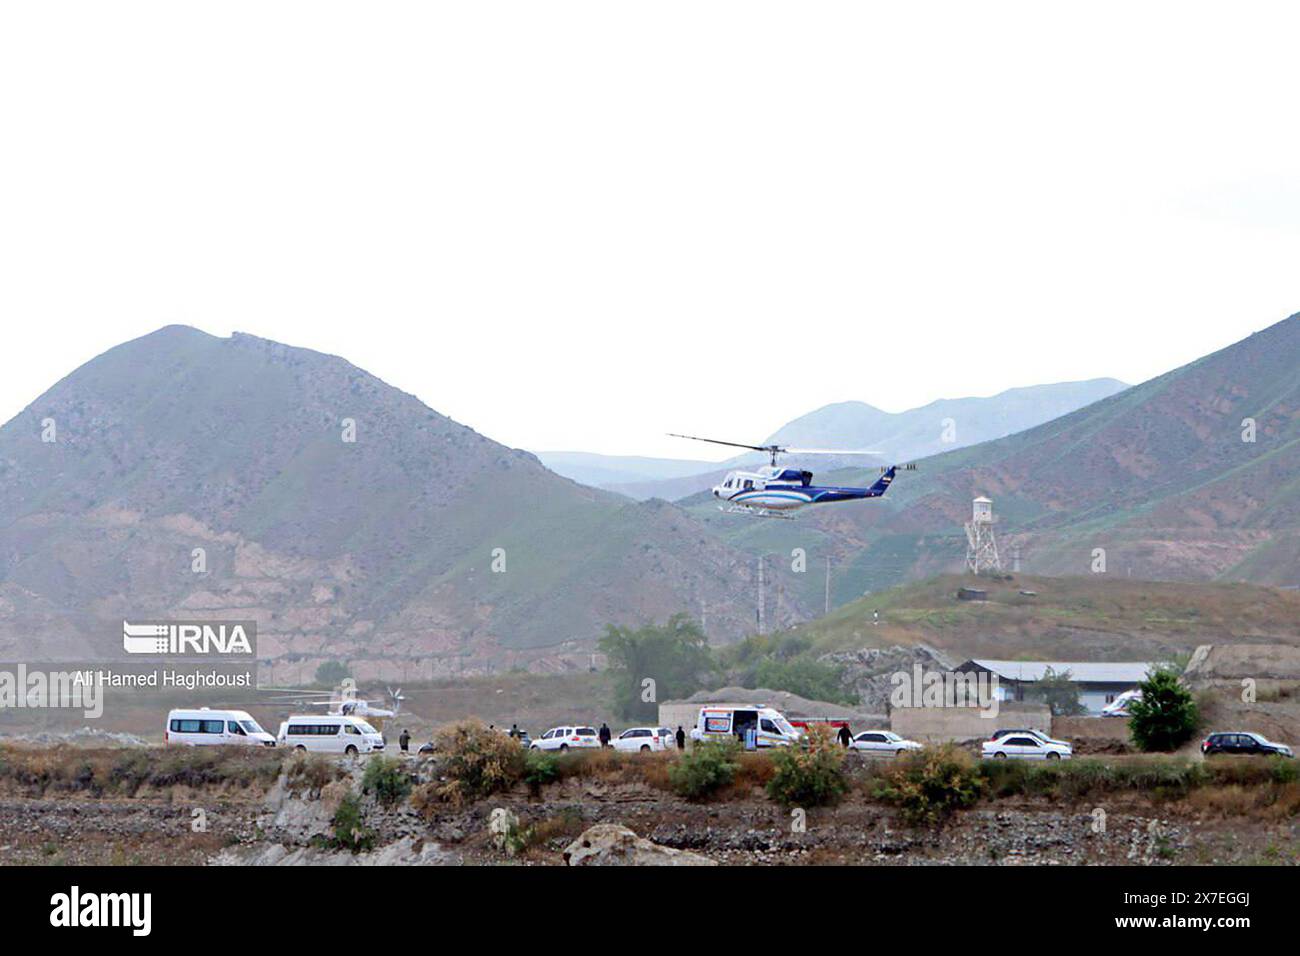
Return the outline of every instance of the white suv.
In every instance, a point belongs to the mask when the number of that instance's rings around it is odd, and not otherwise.
[[[600,748],[600,743],[597,731],[590,727],[559,727],[549,730],[539,738],[532,741],[530,749],[546,751],[566,751],[571,749]]]
[[[664,728],[644,727],[634,727],[625,731],[612,741],[612,745],[617,751],[633,752],[662,751],[666,749],[666,739],[662,734]]]

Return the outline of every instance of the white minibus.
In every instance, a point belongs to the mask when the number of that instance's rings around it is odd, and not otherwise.
[[[280,725],[278,738],[281,746],[291,746],[298,750],[328,753],[356,754],[383,751],[385,743],[381,733],[362,718],[344,715],[325,714],[291,716]]]
[[[240,710],[218,710],[205,707],[196,709],[174,709],[169,712],[165,729],[165,743],[195,746],[206,745],[250,745],[275,746],[275,739],[261,727],[247,712]]]

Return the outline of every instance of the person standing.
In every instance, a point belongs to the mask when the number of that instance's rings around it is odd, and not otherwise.
[[[400,750],[405,753],[409,751],[410,734],[407,728],[404,727],[399,737],[399,742]]]
[[[598,733],[601,747],[608,747],[611,737],[611,732],[609,727],[603,722]]]
[[[840,744],[845,748],[849,747],[851,739],[851,734],[847,724],[842,724],[839,729],[838,736]]]
[[[679,751],[685,749],[685,742],[686,736],[682,726],[679,725],[676,732],[676,744]]]

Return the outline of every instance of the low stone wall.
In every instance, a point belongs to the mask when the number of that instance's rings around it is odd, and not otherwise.
[[[1118,718],[1090,716],[1077,716],[1075,717],[1057,717],[1052,719],[1051,732],[1053,737],[1070,741],[1090,740],[1127,742],[1129,738],[1129,721],[1125,718]]]
[[[890,729],[906,738],[923,742],[963,742],[988,738],[996,729],[1011,728],[1037,729],[1047,733],[1052,732],[1052,720],[1049,708],[1043,704],[1031,704],[1020,702],[1001,702],[996,715],[991,716],[979,708],[965,707],[939,707],[895,708],[890,712]]]

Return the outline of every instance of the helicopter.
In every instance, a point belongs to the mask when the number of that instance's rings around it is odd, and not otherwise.
[[[385,688],[392,707],[380,707],[379,702],[356,697],[355,687],[346,686],[332,691],[296,691],[290,688],[265,688],[261,689],[282,693],[281,700],[304,707],[324,707],[328,715],[383,718],[396,717],[405,698],[400,687],[394,691],[391,687]]]
[[[880,455],[878,451],[862,450],[791,448],[777,444],[753,445],[673,433],[669,436],[762,452],[769,455],[771,465],[752,471],[733,471],[711,489],[713,496],[721,502],[719,509],[725,512],[761,517],[792,518],[791,512],[808,505],[881,497],[892,483],[898,470],[916,470],[916,464],[892,465],[880,468],[881,477],[867,488],[812,485],[813,472],[801,469],[780,467],[777,462],[781,454]]]

